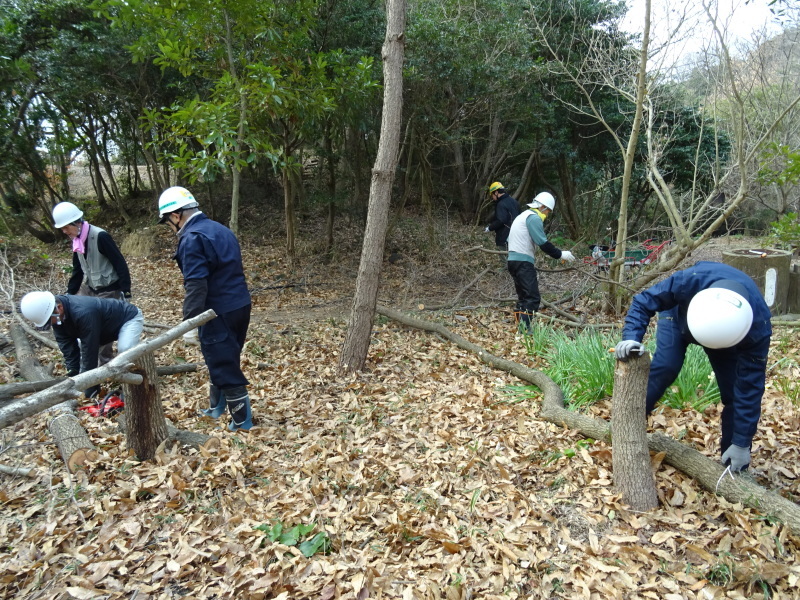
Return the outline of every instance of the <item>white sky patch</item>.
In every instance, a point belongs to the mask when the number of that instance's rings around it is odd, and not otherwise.
[[[712,14],[717,14],[719,27],[726,37],[726,42],[734,54],[741,44],[750,42],[756,36],[775,36],[781,29],[775,16],[770,10],[767,0],[684,0],[672,0],[668,3],[661,0],[651,0],[651,50],[660,51],[662,59],[669,63],[683,62],[693,54],[702,52],[717,41],[707,15],[703,9],[703,3],[711,7]],[[628,0],[629,11],[623,23],[623,30],[634,33],[643,31],[644,24],[645,0]]]

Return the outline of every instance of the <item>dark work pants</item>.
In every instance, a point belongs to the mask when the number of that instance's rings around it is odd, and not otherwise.
[[[199,327],[199,337],[201,344],[201,350],[208,368],[211,383],[222,390],[249,384],[241,369],[241,354],[245,341],[250,319],[251,304],[244,307],[221,315],[205,324]]]
[[[720,449],[723,454],[731,444],[734,431],[734,413],[733,406],[737,386],[761,391],[756,394],[759,402],[764,389],[765,371],[742,370],[738,368],[740,360],[744,360],[736,348],[714,349],[703,347],[713,370],[720,390],[722,404]],[[673,317],[665,317],[658,320],[656,339],[657,347],[651,366],[647,389],[646,404],[648,415],[667,389],[676,379],[682,367],[689,343],[695,343],[681,333],[681,328]],[[757,353],[764,356],[764,370],[766,367],[766,358],[769,347],[768,336]]]
[[[532,314],[538,311],[541,301],[538,284],[537,272],[534,264],[526,261],[507,261],[507,268],[513,279],[518,299],[516,307],[516,311],[519,316],[520,322],[529,325]]]

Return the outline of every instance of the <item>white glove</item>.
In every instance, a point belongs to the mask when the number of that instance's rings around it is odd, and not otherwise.
[[[198,329],[193,329],[183,335],[183,340],[185,344],[199,346],[200,342],[198,333]]]
[[[560,258],[569,262],[573,262],[575,259],[575,257],[570,251],[566,250],[562,250],[561,256]]]
[[[484,233],[486,233],[490,232],[490,230],[488,226],[484,229]]]
[[[631,358],[633,352],[637,352],[641,356],[645,350],[644,346],[639,342],[632,340],[626,340],[619,342],[615,348],[615,353],[617,360],[625,362]]]
[[[750,463],[750,449],[731,444],[722,456],[722,463],[730,465],[731,472],[738,472],[748,467]]]

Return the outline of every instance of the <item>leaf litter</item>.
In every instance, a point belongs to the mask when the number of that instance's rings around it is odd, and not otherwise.
[[[4,477],[0,481],[0,596],[11,598],[355,598],[448,599],[493,598],[799,598],[798,540],[780,522],[704,491],[695,482],[653,456],[661,507],[647,515],[629,511],[614,491],[610,447],[539,419],[540,393],[534,388],[519,402],[518,381],[437,337],[377,318],[365,372],[345,377],[336,371],[352,280],[348,265],[307,271],[304,281],[329,284],[255,290],[253,318],[242,363],[250,385],[256,427],[250,433],[229,434],[226,423],[198,417],[207,400],[207,372],[162,377],[161,393],[166,415],[176,426],[218,436],[222,444],[213,450],[164,447],[153,462],[141,463],[126,450],[124,437],[111,419],[80,417],[101,457],[75,476],[67,473],[40,414],[6,430],[3,462],[37,467],[36,479]],[[797,465],[800,413],[784,394],[769,385],[754,450],[754,476],[793,500],[800,496]],[[425,314],[497,354],[536,368],[547,368],[524,353],[508,309],[475,309]],[[176,266],[161,256],[131,261],[134,281],[143,282],[134,296],[149,322],[176,323],[182,296]],[[649,425],[713,457],[718,456],[718,410],[712,406],[703,415],[691,410],[658,409]],[[410,279],[418,290],[428,278],[424,267],[412,264],[397,278],[385,276],[383,298],[411,299]],[[245,248],[249,280],[282,270],[280,258]],[[202,362],[198,349],[177,342],[157,353],[157,363]],[[587,409],[595,416],[609,418],[608,398]],[[59,354],[40,348],[40,357],[59,363]],[[492,285],[510,289],[502,271]]]

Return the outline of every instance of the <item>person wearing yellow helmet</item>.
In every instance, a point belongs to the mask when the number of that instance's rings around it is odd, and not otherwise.
[[[728,465],[733,472],[745,470],[750,462],[750,450],[760,417],[762,397],[765,389],[766,366],[771,334],[771,313],[758,287],[750,277],[736,268],[718,262],[702,261],[677,273],[634,296],[625,320],[622,339],[615,348],[617,358],[623,362],[644,351],[642,341],[651,319],[658,313],[656,336],[657,349],[650,368],[646,398],[646,410],[648,415],[680,373],[689,343],[701,346],[708,357],[719,387],[722,402],[720,451],[722,463]]]
[[[502,183],[495,181],[489,187],[489,194],[491,198],[495,203],[495,209],[493,219],[485,228],[484,232],[495,232],[495,244],[499,249],[504,251],[508,249],[508,237],[511,225],[519,213],[519,204],[516,199],[508,194]]]

